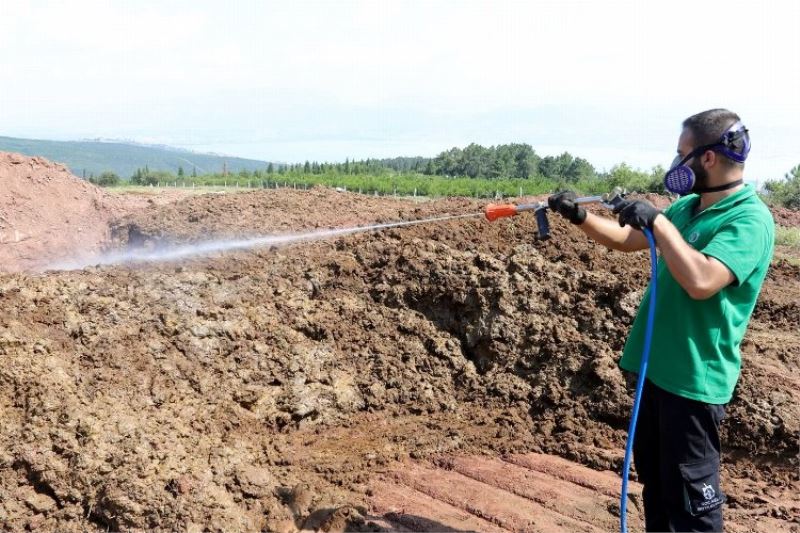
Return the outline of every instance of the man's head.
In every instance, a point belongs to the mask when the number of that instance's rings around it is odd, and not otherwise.
[[[740,178],[744,167],[743,160],[749,149],[749,137],[746,130],[736,134],[728,133],[733,126],[740,122],[740,118],[737,114],[725,109],[712,109],[692,116],[684,120],[682,133],[679,140],[678,153],[682,159],[698,148],[708,146],[708,150],[702,150],[687,163],[695,175],[697,188],[702,188]],[[716,144],[727,134],[726,145]],[[737,162],[733,157],[742,160]]]

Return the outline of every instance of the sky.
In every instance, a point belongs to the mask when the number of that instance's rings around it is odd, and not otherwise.
[[[738,113],[749,128],[753,145],[744,176],[753,180],[777,179],[800,163],[800,2],[794,1],[504,1],[301,1],[38,1],[0,0],[0,136],[69,140],[92,138],[126,139],[279,162],[324,161],[418,155],[430,157],[454,146],[529,142],[540,155],[556,155],[566,150],[605,170],[622,161],[642,169],[671,163],[684,117],[709,108],[726,107]]]

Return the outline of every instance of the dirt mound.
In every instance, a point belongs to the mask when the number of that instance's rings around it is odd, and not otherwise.
[[[800,227],[800,211],[781,207],[771,207],[770,209],[773,215],[776,224],[787,227]]]
[[[29,157],[12,153],[0,152],[0,233],[0,270],[11,271],[36,268],[52,260],[84,250],[91,253],[97,251],[110,237],[108,224],[115,212],[116,203],[95,186],[72,175],[65,166],[37,157]]]
[[[479,218],[410,227],[274,249],[265,248],[179,263],[96,268],[43,275],[0,275],[0,421],[0,521],[15,529],[219,529],[292,531],[323,511],[338,509],[337,521],[357,530],[368,510],[370,480],[402,460],[473,454],[553,453],[598,468],[619,471],[632,395],[615,363],[647,280],[647,255],[614,253],[589,244],[579,230],[552,217],[553,241],[534,242],[534,217],[523,216],[491,224]],[[730,504],[728,518],[736,527],[758,529],[768,513],[770,529],[791,525],[800,510],[797,474],[800,326],[796,307],[800,291],[795,265],[783,260],[773,265],[743,349],[744,372],[724,425],[728,448],[724,468]],[[468,199],[418,203],[321,191],[262,191],[237,195],[196,197],[129,217],[116,226],[116,239],[146,246],[155,241],[191,241],[218,235],[249,235],[479,211],[481,205]]]
[[[152,205],[145,210],[114,221],[112,228],[115,243],[120,246],[155,245],[192,242],[213,238],[258,236],[337,228],[420,218],[425,216],[440,215],[449,211],[455,214],[479,211],[478,204],[462,199],[450,199],[433,202],[421,201],[417,203],[402,199],[382,198],[364,195],[337,193],[326,188],[317,187],[307,191],[299,191],[290,189],[259,191],[225,195],[205,194],[166,206]]]

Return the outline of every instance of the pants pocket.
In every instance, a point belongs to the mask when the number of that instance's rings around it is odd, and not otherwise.
[[[702,515],[721,506],[726,499],[720,488],[719,481],[719,457],[697,462],[680,464],[679,466],[684,486],[684,498],[687,512],[694,516]]]

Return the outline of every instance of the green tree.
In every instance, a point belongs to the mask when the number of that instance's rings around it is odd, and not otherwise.
[[[464,149],[463,154],[463,171],[462,175],[466,175],[473,178],[480,177],[484,177],[488,176],[491,163],[491,151],[480,145],[473,143]]]
[[[539,167],[539,172],[545,177],[551,179],[560,179],[561,177],[560,170],[556,158],[552,156],[546,156],[541,159]]]
[[[182,166],[179,166],[177,172],[177,176],[181,178],[184,177],[184,170]]]
[[[574,163],[574,159],[572,155],[567,152],[565,152],[557,156],[547,156],[541,159],[539,170],[541,174],[548,178],[558,180],[564,180],[568,179],[569,169]]]
[[[455,147],[447,151],[440,153],[432,162],[432,169],[436,175],[453,176],[461,176],[465,175],[463,151],[459,148]]]
[[[514,176],[520,178],[531,178],[539,175],[539,167],[541,159],[535,152],[531,146],[527,144],[512,144],[512,151],[514,155]]]
[[[105,171],[93,182],[98,185],[104,187],[115,186],[119,185],[121,181],[120,177],[116,173],[109,171]]]
[[[491,159],[490,168],[488,173],[488,177],[497,179],[513,177],[516,171],[513,145],[500,145],[489,154]]]
[[[606,174],[602,176],[608,187],[609,188],[620,187],[632,192],[663,192],[663,179],[664,169],[659,166],[655,167],[649,172],[636,169],[625,163],[621,163],[616,165]]]
[[[137,185],[141,183],[143,175],[143,172],[141,168],[137,168],[130,178],[130,182]]]
[[[596,176],[594,167],[586,160],[578,157],[572,160],[568,167],[566,168],[564,178],[570,182],[576,182],[581,180],[590,179]]]
[[[800,209],[800,164],[789,171],[785,176],[783,180],[777,181],[767,181],[764,186],[767,193],[767,197],[770,203],[793,209]]]

